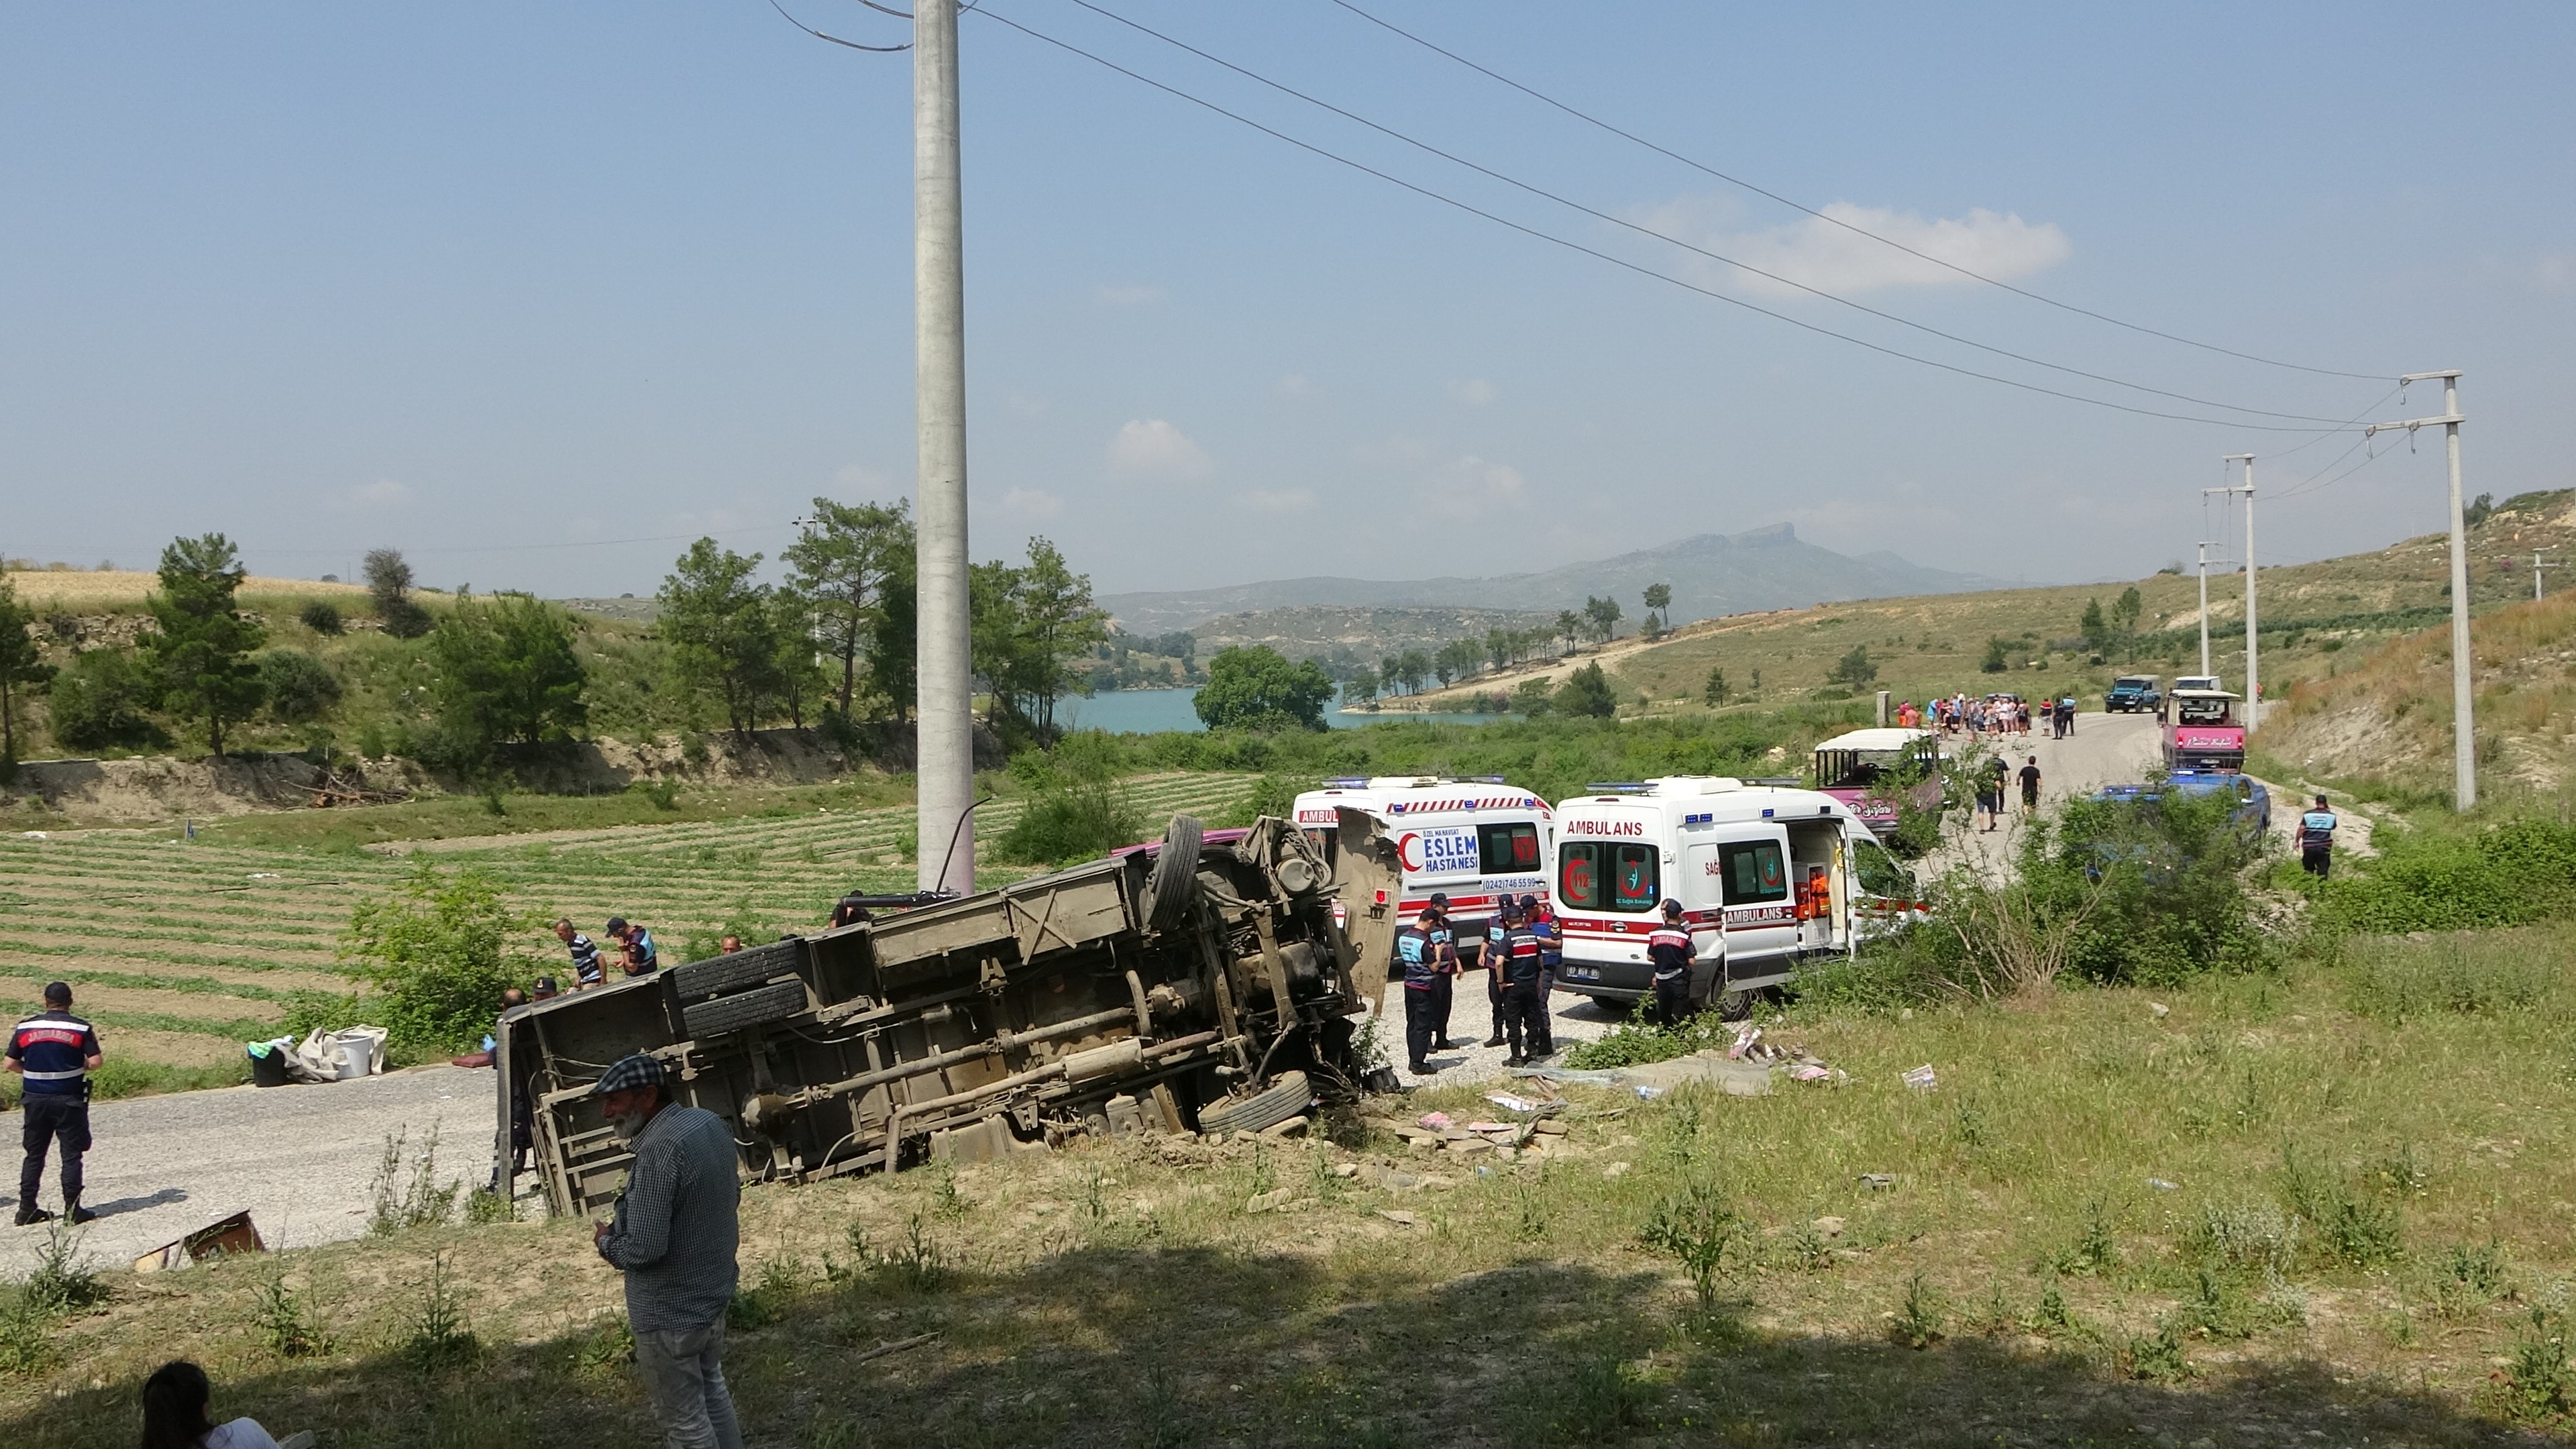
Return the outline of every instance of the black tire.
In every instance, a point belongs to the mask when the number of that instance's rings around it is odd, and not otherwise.
[[[684,1028],[691,1038],[702,1038],[800,1014],[807,1010],[807,996],[803,982],[782,982],[691,1006],[684,1010]]]
[[[1149,925],[1155,930],[1172,930],[1188,923],[1198,897],[1197,868],[1204,837],[1203,823],[1189,814],[1174,815],[1155,858],[1147,884]]]
[[[683,965],[673,969],[674,988],[684,1001],[699,1001],[744,987],[764,983],[775,977],[797,971],[802,961],[802,940],[758,946],[729,955]]]
[[[1200,1131],[1223,1136],[1238,1131],[1260,1132],[1305,1112],[1315,1100],[1308,1080],[1303,1071],[1292,1070],[1279,1075],[1268,1088],[1244,1097],[1203,1106],[1199,1114]]]
[[[1741,1022],[1749,1019],[1753,1012],[1754,997],[1752,992],[1740,989],[1729,989],[1718,994],[1711,1005],[1722,1022]]]

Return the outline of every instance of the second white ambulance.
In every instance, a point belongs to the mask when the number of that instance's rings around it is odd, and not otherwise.
[[[1682,776],[1591,787],[1586,795],[1558,802],[1555,900],[1564,943],[1555,989],[1629,1003],[1652,994],[1646,943],[1667,897],[1681,902],[1697,949],[1691,992],[1695,1007],[1713,1003],[1730,1019],[1750,1011],[1750,992],[1785,982],[1800,960],[1848,953],[1854,946],[1855,864],[1872,834],[1848,805],[1821,791],[1750,783],[1727,777]]]
[[[1547,866],[1555,842],[1554,811],[1535,794],[1509,786],[1499,777],[1400,776],[1334,779],[1295,797],[1294,819],[1333,862],[1338,808],[1362,810],[1380,821],[1396,847],[1402,868],[1400,918],[1409,922],[1435,891],[1447,894],[1453,926],[1463,942],[1479,936],[1501,897],[1528,894],[1548,898]]]

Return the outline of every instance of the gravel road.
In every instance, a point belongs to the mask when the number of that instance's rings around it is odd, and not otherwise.
[[[433,1129],[439,1134],[436,1177],[480,1187],[490,1174],[494,1089],[493,1074],[441,1065],[348,1082],[263,1089],[248,1086],[96,1103],[91,1111],[94,1146],[86,1158],[85,1204],[101,1215],[84,1233],[81,1251],[103,1269],[123,1269],[137,1256],[245,1208],[270,1247],[307,1245],[361,1235],[368,1225],[373,1184],[386,1135],[401,1129],[415,1150]],[[0,1240],[0,1276],[20,1276],[33,1264],[45,1230],[13,1227]],[[41,1203],[60,1209],[54,1162],[49,1158]],[[0,1206],[15,1214],[15,1176],[0,1191]],[[14,1135],[19,1118],[0,1117]]]

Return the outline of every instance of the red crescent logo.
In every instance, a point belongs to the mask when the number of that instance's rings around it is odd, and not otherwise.
[[[1398,848],[1400,866],[1405,870],[1418,872],[1422,867],[1421,861],[1413,856],[1419,842],[1418,834],[1409,832],[1399,837]]]

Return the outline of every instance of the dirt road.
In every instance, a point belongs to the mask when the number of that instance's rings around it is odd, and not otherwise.
[[[437,1131],[436,1180],[480,1187],[490,1174],[494,1089],[492,1073],[437,1065],[348,1082],[273,1088],[241,1087],[96,1103],[91,1112],[94,1146],[86,1159],[85,1204],[101,1215],[84,1233],[81,1251],[102,1269],[126,1269],[134,1257],[246,1208],[269,1246],[304,1245],[359,1236],[368,1228],[372,1186],[387,1134],[404,1131],[413,1150]],[[24,1275],[45,1238],[42,1228],[12,1228],[0,1242],[0,1277]],[[41,1202],[60,1208],[53,1164],[49,1159]],[[0,1189],[0,1207],[17,1208],[14,1174]],[[18,1117],[0,1117],[14,1131]]]

